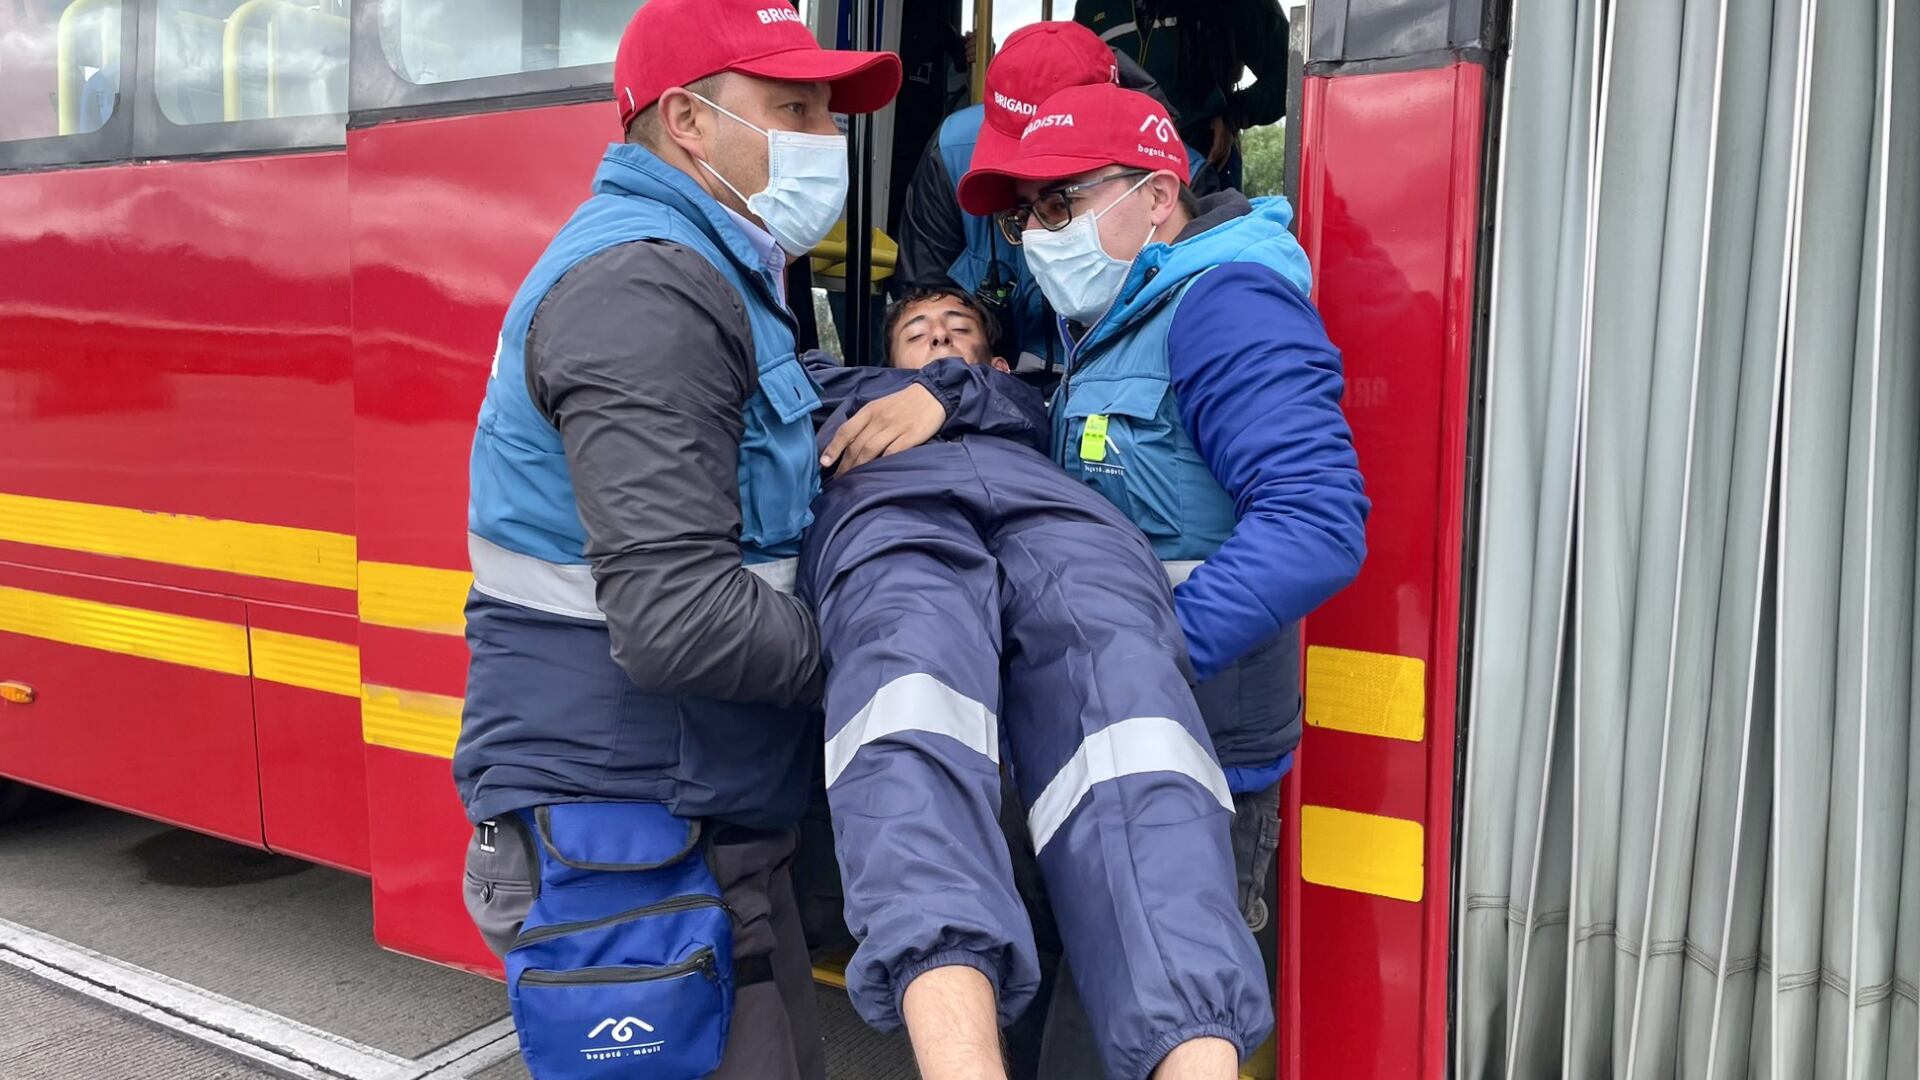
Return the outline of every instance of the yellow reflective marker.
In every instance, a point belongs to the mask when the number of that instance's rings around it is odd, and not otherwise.
[[[251,674],[246,628],[238,624],[0,586],[0,630],[60,643],[236,675]]]
[[[1424,889],[1424,830],[1420,822],[1311,805],[1301,807],[1302,879],[1315,884],[1413,902],[1421,901]]]
[[[1107,445],[1108,417],[1103,414],[1093,414],[1086,418],[1080,442],[1080,456],[1082,460],[1094,462],[1105,461],[1107,454]]]
[[[361,697],[358,649],[356,645],[319,638],[249,627],[254,673],[257,679],[348,697]]]
[[[461,698],[367,684],[362,689],[363,738],[366,743],[443,758],[451,758],[459,735],[463,702]]]
[[[464,634],[464,606],[473,577],[469,572],[382,562],[364,561],[359,564],[359,618],[365,624],[456,636]]]
[[[1424,738],[1425,706],[1424,664],[1420,659],[1396,655],[1315,646],[1308,648],[1305,703],[1307,723],[1311,726],[1379,737],[1418,742]]]

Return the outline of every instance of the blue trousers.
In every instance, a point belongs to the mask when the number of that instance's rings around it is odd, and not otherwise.
[[[1229,827],[1233,804],[1188,683],[1169,584],[1145,539],[1112,505],[1024,446],[972,435],[880,459],[827,484],[801,560],[801,585],[816,607],[827,664],[825,769],[849,925],[859,944],[847,973],[850,993],[863,1018],[883,1030],[900,1026],[900,999],[915,976],[938,965],[974,966],[994,985],[1003,1027],[1024,1011],[1040,981],[1032,928],[1017,889],[998,817],[1002,761],[1014,778],[1068,959],[1106,1072],[1118,1078],[1146,1077],[1172,1047],[1197,1037],[1224,1037],[1246,1054],[1272,1029],[1272,1011],[1261,960],[1238,901]]]

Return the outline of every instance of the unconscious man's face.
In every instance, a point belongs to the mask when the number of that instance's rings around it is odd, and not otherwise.
[[[989,364],[1002,371],[1009,370],[1004,359],[991,356],[991,344],[977,312],[959,297],[941,295],[914,302],[906,308],[893,331],[888,345],[890,366],[914,371],[936,360],[957,357],[969,364]]]

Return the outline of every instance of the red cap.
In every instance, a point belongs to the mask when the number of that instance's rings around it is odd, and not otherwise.
[[[727,71],[773,80],[831,83],[830,109],[845,113],[867,113],[884,107],[895,95],[902,80],[900,59],[893,53],[821,49],[795,9],[784,0],[646,0],[624,31],[614,62],[614,95],[623,127],[669,89]]]
[[[984,119],[972,157],[972,168],[995,167],[1015,154],[1023,128],[1037,115],[1039,105],[1060,90],[1073,86],[1118,83],[1118,69],[1113,53],[1090,29],[1072,21],[1056,21],[1031,24],[1012,33],[988,66],[985,82]]]
[[[960,205],[970,214],[987,215],[1011,208],[1016,202],[1015,182],[1062,180],[1114,164],[1172,173],[1185,184],[1190,178],[1185,148],[1165,109],[1147,95],[1108,84],[1069,87],[1049,97],[1024,129],[1015,155],[993,167],[970,169],[957,188]]]

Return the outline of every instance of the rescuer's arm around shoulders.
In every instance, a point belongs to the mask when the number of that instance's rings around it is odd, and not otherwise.
[[[1168,337],[1169,366],[1182,420],[1214,477],[1234,500],[1237,520],[1227,541],[1176,590],[1177,610],[1199,678],[1209,678],[1325,601],[1355,577],[1365,556],[1365,524],[1369,508],[1341,399],[1344,385],[1340,358],[1310,302],[1275,270],[1252,263],[1229,263],[1207,272],[1191,286],[1176,312]]]
[[[758,386],[745,308],[728,282],[698,253],[668,242],[646,241],[616,246],[585,260],[554,285],[536,312],[527,343],[529,393],[561,435],[575,490],[600,607],[608,619],[614,658],[642,689],[746,702],[805,703],[817,696],[820,677],[817,632],[808,610],[742,567],[739,537],[742,525],[737,473],[744,404]]]

